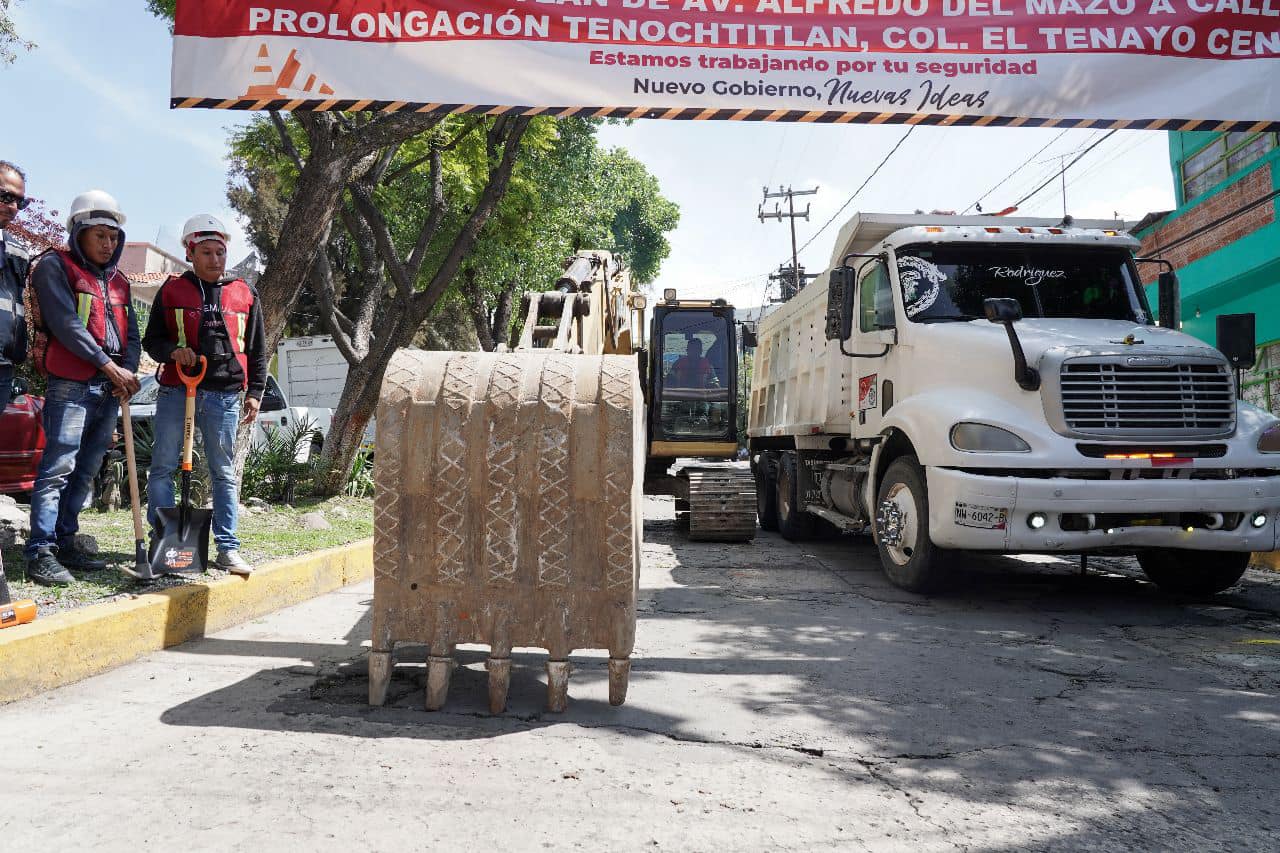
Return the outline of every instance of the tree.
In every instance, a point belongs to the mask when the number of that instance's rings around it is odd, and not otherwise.
[[[322,456],[316,486],[323,494],[339,491],[375,407],[386,367],[395,350],[409,344],[443,298],[508,188],[530,120],[524,117],[439,117],[435,126],[410,138],[389,141],[362,160],[344,184],[345,193],[325,231],[325,246],[308,272],[307,282],[319,308],[320,318],[350,365]],[[260,250],[275,260],[291,239],[289,214],[278,220],[277,233],[272,234],[279,206],[268,203],[272,190],[287,194],[307,170],[309,134],[301,132],[314,115],[301,113],[287,119],[275,115],[253,121],[233,142],[240,173],[250,181],[232,191],[232,201],[249,219]],[[544,119],[529,143],[533,147],[555,124]]]
[[[595,143],[593,125],[585,125],[591,133],[565,131],[557,151],[543,164],[532,194],[517,208],[514,193],[507,200],[514,213],[487,234],[483,259],[464,270],[463,290],[468,296],[478,337],[486,350],[505,340],[510,329],[515,286],[522,281],[528,290],[544,290],[559,275],[563,259],[581,249],[607,250],[624,257],[635,282],[645,284],[653,280],[670,249],[665,235],[678,224],[679,207],[661,195],[657,179],[623,149],[601,150]]]
[[[30,50],[34,48],[35,44],[20,37],[10,16],[9,9],[12,4],[11,0],[0,0],[0,64],[9,64],[17,59],[16,48]]]

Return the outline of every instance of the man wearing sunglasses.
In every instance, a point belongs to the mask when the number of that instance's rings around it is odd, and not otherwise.
[[[48,378],[43,419],[46,442],[31,499],[31,532],[25,551],[28,578],[44,585],[67,585],[74,579],[67,569],[93,571],[107,567],[75,546],[79,514],[90,494],[92,483],[112,440],[118,412],[118,399],[127,399],[140,388],[135,374],[141,353],[141,344],[128,281],[116,267],[124,247],[125,216],[114,198],[101,190],[92,190],[73,199],[67,223],[69,249],[45,252],[34,263],[27,306],[34,332],[31,348],[36,368]]]
[[[10,401],[15,368],[26,359],[27,339],[23,302],[23,291],[29,267],[29,256],[24,248],[12,241],[6,230],[19,212],[29,206],[25,194],[25,174],[11,162],[0,160],[0,413]],[[0,562],[0,604],[9,602],[10,597],[2,562]]]

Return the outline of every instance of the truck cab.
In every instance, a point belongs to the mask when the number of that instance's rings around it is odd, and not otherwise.
[[[1238,399],[1235,371],[1221,351],[1157,321],[1138,276],[1137,241],[1109,222],[1062,224],[1049,220],[860,214],[845,228],[831,271],[761,323],[753,380],[749,432],[762,514],[792,539],[808,535],[817,519],[875,536],[888,578],[907,589],[926,591],[942,584],[961,551],[1132,554],[1159,585],[1183,593],[1211,593],[1235,583],[1248,564],[1249,552],[1275,549],[1280,499],[1280,421]]]

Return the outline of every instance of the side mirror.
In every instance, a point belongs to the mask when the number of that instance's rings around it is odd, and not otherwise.
[[[988,298],[983,301],[985,317],[992,323],[1003,324],[1021,320],[1023,315],[1020,303],[1015,298]]]
[[[828,304],[826,320],[826,339],[843,341],[848,339],[852,333],[855,286],[854,270],[846,265],[831,269],[828,282]]]
[[[744,351],[749,348],[755,348],[758,344],[758,337],[756,331],[744,324],[741,328],[741,346]]]
[[[1176,273],[1170,269],[1159,273],[1158,280],[1158,322],[1161,327],[1177,330],[1181,327],[1181,311],[1180,288]]]
[[[1256,316],[1253,312],[1240,314],[1218,315],[1216,319],[1216,345],[1235,370],[1248,370],[1256,364]]]
[[[1019,387],[1027,391],[1037,391],[1040,386],[1040,376],[1037,370],[1029,365],[1013,323],[1022,319],[1023,315],[1020,303],[1014,298],[987,298],[983,302],[985,316],[990,322],[1003,325],[1006,329],[1012,352],[1014,363],[1014,378]]]

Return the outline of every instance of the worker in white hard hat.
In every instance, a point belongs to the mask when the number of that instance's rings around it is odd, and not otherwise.
[[[245,576],[253,570],[240,554],[240,542],[236,534],[239,488],[234,461],[234,447],[239,423],[255,420],[266,384],[268,361],[264,327],[256,291],[241,278],[226,274],[228,231],[221,221],[210,214],[200,214],[188,220],[183,229],[182,242],[193,270],[169,278],[158,291],[143,340],[145,351],[160,364],[154,443],[148,478],[148,518],[154,526],[158,508],[175,506],[173,476],[178,465],[185,413],[185,395],[177,370],[179,365],[192,368],[202,354],[206,359],[206,373],[196,392],[196,425],[202,436],[212,481],[213,512],[212,533],[218,552],[214,567]]]
[[[46,443],[32,493],[30,533],[25,550],[28,578],[44,585],[67,585],[74,579],[70,571],[102,571],[107,565],[77,547],[78,515],[90,495],[94,478],[112,441],[118,414],[118,399],[126,399],[140,388],[135,374],[142,349],[128,281],[116,266],[124,247],[126,218],[114,197],[102,190],[92,190],[74,198],[67,220],[69,249],[45,251],[33,264],[26,300],[34,336],[30,346],[35,366],[48,380],[42,417]]]

